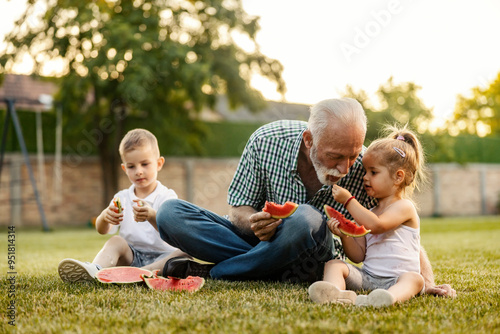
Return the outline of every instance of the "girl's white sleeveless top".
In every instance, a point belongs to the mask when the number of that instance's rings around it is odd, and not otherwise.
[[[419,228],[416,229],[405,225],[401,225],[397,228],[378,235],[370,234],[366,235],[366,252],[365,259],[363,263],[363,269],[372,275],[380,277],[397,277],[404,273],[409,271],[420,272],[420,241]]]

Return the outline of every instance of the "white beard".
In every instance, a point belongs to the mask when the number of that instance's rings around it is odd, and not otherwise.
[[[317,157],[317,150],[314,144],[310,149],[310,158],[315,169],[317,174],[318,179],[321,183],[325,185],[330,186],[338,182],[333,182],[328,179],[328,175],[329,176],[339,177],[339,181],[342,178],[346,175],[341,173],[335,168],[330,169],[326,167],[321,163]]]

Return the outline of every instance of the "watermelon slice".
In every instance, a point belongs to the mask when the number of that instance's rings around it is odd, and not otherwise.
[[[266,201],[263,211],[266,212],[270,213],[272,218],[279,219],[287,218],[295,212],[299,205],[295,203],[288,201],[284,204],[282,205],[271,202]]]
[[[121,201],[119,197],[115,197],[113,200],[113,203],[117,209],[117,213],[122,213],[123,209],[122,208]]]
[[[349,220],[342,214],[330,206],[325,204],[324,206],[324,210],[328,218],[335,218],[340,222],[339,226],[339,230],[344,234],[353,237],[361,237],[372,231],[371,230],[367,230],[364,226],[360,226],[354,222]]]
[[[182,291],[195,292],[201,289],[205,282],[204,278],[196,276],[189,276],[183,279],[179,279],[171,277],[165,278],[160,276],[154,277],[148,277],[143,274],[142,278],[146,284],[150,289],[164,291]]]
[[[119,284],[138,283],[143,281],[142,275],[151,276],[155,275],[151,271],[144,269],[135,267],[123,266],[114,267],[104,268],[100,270],[96,273],[96,277],[100,282],[105,283],[115,283]]]

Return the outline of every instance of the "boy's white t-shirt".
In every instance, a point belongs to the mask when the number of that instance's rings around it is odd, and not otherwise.
[[[122,204],[124,216],[120,225],[113,225],[107,234],[114,234],[119,230],[119,235],[124,238],[127,242],[135,248],[146,251],[157,251],[172,252],[177,249],[162,240],[158,232],[148,221],[136,222],[134,219],[132,206],[138,204],[132,200],[139,199],[148,203],[153,209],[157,211],[162,203],[169,199],[177,199],[178,197],[174,190],[168,188],[157,181],[157,186],[155,190],[144,199],[138,198],[135,194],[135,187],[133,184],[127,189],[119,191],[114,197],[119,197]]]

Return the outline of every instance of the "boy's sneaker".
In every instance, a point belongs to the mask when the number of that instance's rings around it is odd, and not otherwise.
[[[91,263],[87,262],[83,262],[73,259],[64,259],[59,263],[58,270],[59,275],[64,282],[72,283],[77,282],[94,282],[96,273],[101,269],[98,265]]]

